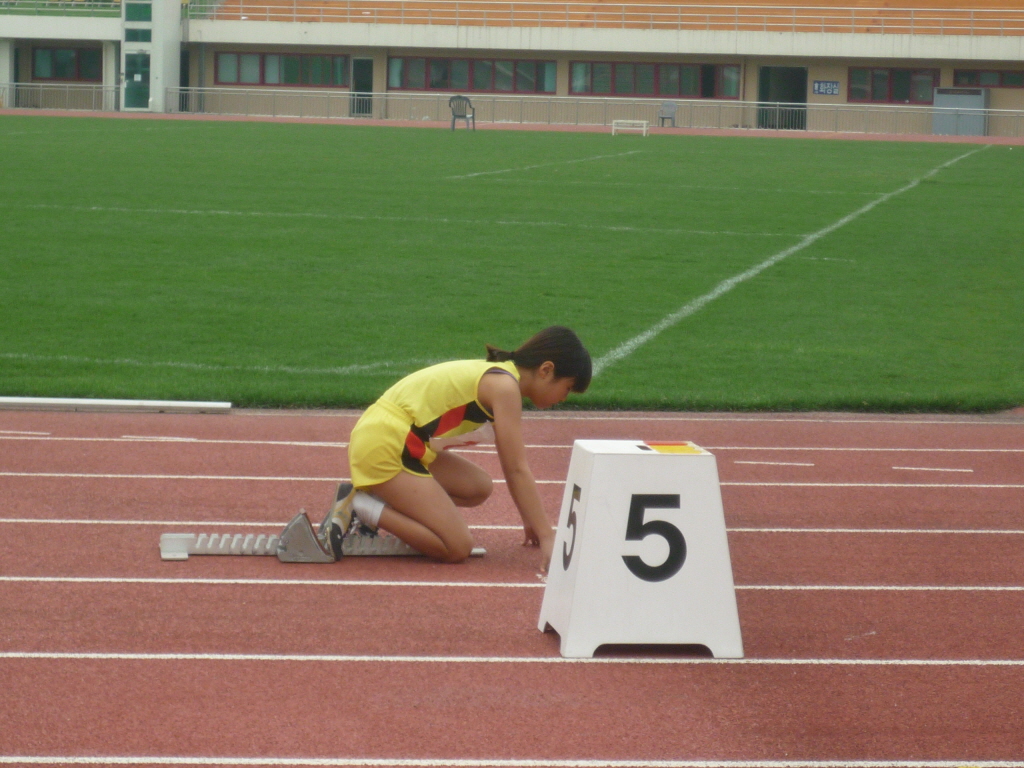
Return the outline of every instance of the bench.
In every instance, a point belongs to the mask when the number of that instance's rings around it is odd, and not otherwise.
[[[644,120],[612,120],[612,134],[614,136],[617,132],[628,131],[640,131],[644,137],[648,135],[649,122]]]

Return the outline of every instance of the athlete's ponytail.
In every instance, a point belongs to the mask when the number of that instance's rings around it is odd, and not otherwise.
[[[578,393],[586,392],[592,377],[592,365],[590,355],[576,334],[568,328],[561,326],[552,326],[538,333],[514,351],[508,352],[487,344],[487,362],[500,362],[511,361],[519,367],[526,369],[535,369],[547,361],[554,363],[556,378],[570,377],[574,379],[572,390]]]

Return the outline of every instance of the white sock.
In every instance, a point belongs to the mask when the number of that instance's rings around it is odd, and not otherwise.
[[[353,508],[359,520],[369,527],[376,529],[378,526],[382,511],[385,505],[384,502],[376,497],[362,491],[357,491],[352,503]]]

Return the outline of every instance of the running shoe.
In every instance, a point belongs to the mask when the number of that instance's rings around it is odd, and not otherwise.
[[[347,536],[355,518],[352,503],[356,492],[352,484],[347,482],[341,482],[338,487],[335,501],[330,510],[318,528],[317,537],[324,548],[333,553],[336,561],[343,556],[342,545],[343,540]]]

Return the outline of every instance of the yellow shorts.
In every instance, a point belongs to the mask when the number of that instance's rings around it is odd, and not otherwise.
[[[427,468],[437,454],[428,448],[420,463],[424,471],[418,471],[403,463],[403,452],[411,426],[407,418],[399,415],[396,410],[377,403],[369,407],[360,418],[351,433],[348,451],[352,483],[358,490],[380,484],[395,477],[403,470],[419,476],[431,476]]]

